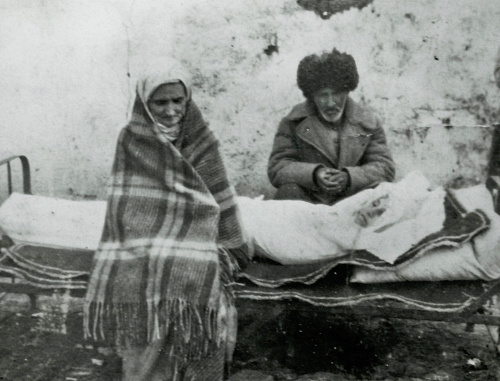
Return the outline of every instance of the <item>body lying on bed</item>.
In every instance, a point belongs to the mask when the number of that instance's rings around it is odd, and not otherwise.
[[[316,205],[298,201],[269,201],[239,197],[244,225],[250,241],[255,245],[254,257],[263,257],[284,265],[303,265],[317,263],[318,267],[344,263],[355,265],[350,282],[372,283],[411,280],[491,280],[500,277],[500,217],[494,211],[491,195],[484,185],[457,190],[445,190],[440,187],[430,190],[430,185],[423,175],[415,171],[396,183],[383,183],[374,189],[365,190],[332,206]]]
[[[339,264],[347,264],[355,266],[349,281],[365,283],[389,282],[411,280],[491,280],[500,277],[500,217],[495,213],[490,193],[483,185],[457,190],[445,191],[441,186],[431,190],[429,182],[419,173],[411,173],[397,183],[382,183],[376,188],[363,191],[332,206],[312,204],[303,201],[267,200],[238,197],[245,232],[255,258],[261,256],[282,265],[303,266],[312,265],[325,273]],[[74,201],[29,195],[13,194],[0,208],[0,227],[17,243],[69,249],[85,250],[90,253],[96,249],[103,225],[105,201]]]

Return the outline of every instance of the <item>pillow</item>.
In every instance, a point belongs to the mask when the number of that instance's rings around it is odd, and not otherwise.
[[[500,277],[500,216],[494,212],[491,194],[483,184],[472,187],[453,191],[456,198],[467,210],[479,209],[486,213],[491,223],[490,228],[470,241],[457,248],[441,248],[433,250],[405,266],[401,266],[393,270],[375,270],[360,266],[355,267],[350,281],[354,283],[376,283],[406,281],[470,280],[492,280]]]
[[[27,243],[35,245],[51,246],[78,249],[95,250],[99,243],[103,229],[106,210],[106,201],[75,201],[57,198],[14,193],[0,206],[0,228],[16,243]]]
[[[455,195],[465,208],[469,210],[478,209],[484,211],[490,220],[490,228],[485,232],[475,237],[473,241],[475,245],[478,261],[482,267],[486,270],[491,278],[498,278],[500,275],[500,216],[495,211],[493,201],[491,194],[484,184],[455,191]]]
[[[489,280],[493,279],[485,269],[478,261],[475,256],[471,241],[457,248],[441,248],[433,250],[405,266],[401,266],[393,270],[376,270],[361,266],[356,266],[351,277],[350,282],[355,283],[378,283],[412,281],[464,280],[473,280],[482,279]]]

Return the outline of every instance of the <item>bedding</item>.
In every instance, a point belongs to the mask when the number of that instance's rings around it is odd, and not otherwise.
[[[392,269],[378,270],[364,266],[356,266],[350,279],[354,283],[379,283],[409,281],[465,280],[493,280],[500,277],[500,216],[495,213],[491,194],[483,184],[477,186],[451,191],[457,200],[468,210],[482,210],[489,219],[490,228],[477,235],[469,242],[464,243],[457,248],[444,247],[436,249],[408,264]]]
[[[272,262],[253,261],[240,276],[254,284],[266,287],[278,287],[291,283],[313,284],[328,275],[337,272],[342,265],[355,266],[350,281],[354,283],[370,283],[431,280],[491,280],[500,277],[500,241],[497,233],[500,229],[500,217],[494,212],[490,193],[483,184],[473,187],[449,192],[445,194],[442,204],[445,218],[439,222],[440,230],[427,236],[402,254],[392,264],[367,250],[343,250],[340,242],[336,253],[331,250],[330,226],[326,224],[311,225],[310,220],[322,217],[331,218],[332,214],[317,205],[300,202],[278,202],[279,208],[268,208],[273,204],[260,199],[238,198],[242,215],[244,229],[255,245],[256,256],[263,256]],[[0,261],[0,269],[28,279],[33,283],[47,275],[51,278],[53,274],[45,271],[43,267],[54,267],[61,270],[70,269],[69,264],[61,260],[67,253],[67,258],[85,257],[78,270],[83,272],[76,277],[86,276],[88,271],[86,264],[97,246],[101,233],[106,205],[105,201],[74,201],[14,193],[0,208],[0,226],[17,244],[3,252]],[[296,221],[289,231],[283,228],[292,216]],[[415,193],[429,194],[424,181],[419,191],[414,189]],[[39,262],[43,268],[32,267],[29,262]],[[27,256],[29,261],[22,263],[23,256]],[[44,255],[34,255],[36,250]],[[65,273],[65,279],[73,278]],[[39,281],[44,285],[52,282]],[[419,219],[424,215],[414,214]],[[433,199],[426,205],[432,205]]]
[[[250,241],[254,245],[256,254],[284,265],[292,265],[305,264],[340,258],[354,251],[368,252],[385,263],[395,264],[404,253],[408,254],[428,237],[441,231],[446,219],[445,204],[452,201],[441,187],[431,190],[429,181],[420,172],[413,172],[397,183],[383,183],[374,189],[365,190],[332,206],[311,204],[301,201],[282,201],[239,198],[243,226]],[[428,250],[436,246],[442,246],[446,240],[444,236],[440,243],[426,246]],[[447,218],[458,228],[463,219],[459,218],[453,222],[452,218]],[[448,240],[448,245],[457,246],[452,240]]]
[[[22,283],[44,289],[52,289],[56,288],[77,290],[85,290],[87,286],[88,276],[92,262],[93,255],[93,251],[88,250],[46,247],[38,245],[16,244],[10,247],[2,249],[0,255],[0,272],[4,274],[9,274],[15,277],[17,283]]]
[[[345,268],[336,265],[328,275],[339,275],[336,281],[314,271],[319,269],[318,264],[310,265],[287,266],[275,265],[282,269],[289,269],[288,276],[295,280],[280,287],[261,287],[251,282],[240,281],[235,287],[235,293],[238,298],[245,299],[275,301],[295,299],[317,306],[327,307],[360,305],[374,301],[385,302],[388,307],[394,303],[436,312],[455,312],[464,310],[476,302],[484,293],[484,285],[475,281],[448,282],[444,288],[439,282],[410,282],[401,287],[397,283],[375,284],[345,284]],[[85,291],[93,255],[93,251],[54,248],[26,245],[15,245],[0,254],[0,270],[10,269],[12,274],[27,284],[46,289],[60,288]],[[267,271],[268,278],[277,280],[284,275],[271,266]],[[315,283],[312,287],[301,283],[308,280]]]
[[[74,249],[93,250],[97,248],[102,233],[106,208],[106,201],[77,201],[43,196],[14,193],[0,206],[0,228],[16,243],[21,243]]]
[[[241,278],[259,286],[275,288],[294,283],[313,284],[324,278],[329,278],[337,273],[340,268],[345,265],[352,267],[360,266],[373,269],[378,272],[385,270],[394,270],[408,265],[427,255],[434,250],[460,247],[475,237],[489,229],[490,222],[486,215],[479,210],[466,211],[451,193],[447,193],[444,204],[446,217],[441,230],[428,236],[402,255],[392,264],[382,260],[376,256],[365,250],[355,250],[333,259],[293,265],[284,266],[274,261],[256,259],[250,263],[240,275]],[[346,282],[347,277],[341,274],[342,282]]]
[[[345,284],[333,286],[327,282],[326,278],[318,281],[313,287],[301,284],[288,284],[278,288],[260,287],[251,283],[240,284],[235,289],[236,296],[240,299],[246,299],[258,301],[271,301],[276,304],[281,301],[288,301],[293,300],[303,302],[309,305],[320,307],[331,307],[374,306],[373,301],[379,307],[395,307],[394,311],[403,311],[409,309],[414,309],[437,312],[460,312],[465,310],[476,303],[485,294],[485,285],[476,281],[447,281],[445,286],[440,282],[407,282],[402,288],[400,283],[370,284]]]

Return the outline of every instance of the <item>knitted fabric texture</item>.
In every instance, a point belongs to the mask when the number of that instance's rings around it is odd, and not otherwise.
[[[181,135],[175,144],[157,138],[142,101],[137,97],[130,123],[120,132],[112,172],[105,225],[100,245],[95,254],[84,308],[84,321],[86,337],[110,342],[122,347],[146,345],[172,332],[176,332],[167,349],[182,362],[200,358],[221,345],[223,327],[218,326],[218,315],[221,293],[232,299],[232,294],[226,284],[232,275],[227,253],[218,247],[237,247],[243,242],[233,190],[229,184],[218,147],[218,141],[207,127],[197,106],[190,100],[182,125]]]

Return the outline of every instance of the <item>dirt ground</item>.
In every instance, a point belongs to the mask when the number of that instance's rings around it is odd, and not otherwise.
[[[289,322],[286,318],[278,318],[264,324],[256,323],[257,319],[264,321],[257,313],[240,313],[240,335],[231,372],[231,381],[264,381],[297,380],[303,381],[352,380],[451,380],[500,380],[500,365],[486,327],[476,326],[473,333],[465,331],[463,324],[456,324],[395,320],[350,318],[346,319],[292,316]],[[88,347],[82,342],[81,327],[81,301],[72,301],[66,321],[67,334],[41,331],[40,315],[30,312],[28,298],[0,293],[0,381],[24,380],[69,381],[120,380],[120,360],[109,349]],[[296,332],[294,340],[289,340],[292,327]]]

